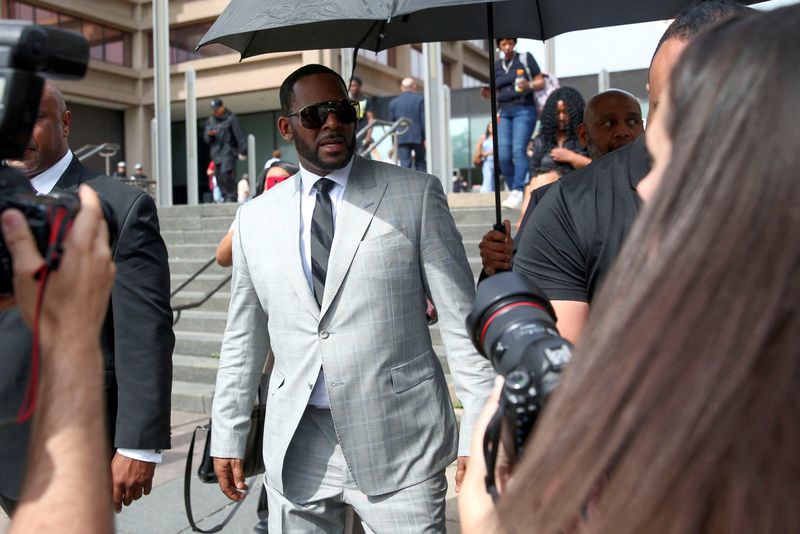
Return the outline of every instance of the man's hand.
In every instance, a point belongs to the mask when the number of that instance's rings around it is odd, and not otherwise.
[[[234,501],[241,501],[246,495],[248,489],[243,472],[243,460],[236,458],[220,458],[214,457],[213,460],[214,469],[221,491],[229,498]]]
[[[462,482],[466,473],[469,460],[469,456],[458,456],[457,459],[457,464],[455,478],[455,486],[456,494],[460,492]]]
[[[117,452],[114,456],[111,463],[112,493],[114,508],[117,513],[121,512],[122,505],[128,506],[134,501],[150,493],[155,469],[155,463],[142,461],[129,458]]]
[[[513,254],[513,240],[510,236],[510,220],[503,221],[505,229],[505,233],[495,230],[491,230],[484,235],[479,245],[480,254],[484,270],[490,277],[500,271],[507,271],[511,269],[511,265]]]
[[[239,154],[238,157],[238,159],[242,161],[247,160],[247,156],[243,154]]]

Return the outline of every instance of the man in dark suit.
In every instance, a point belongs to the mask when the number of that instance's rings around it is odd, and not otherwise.
[[[171,356],[174,345],[171,308],[169,302],[169,271],[166,247],[160,235],[155,205],[150,197],[140,190],[123,184],[112,178],[98,175],[83,166],[68,148],[71,115],[58,88],[48,81],[43,92],[39,114],[32,137],[22,159],[7,162],[28,176],[33,187],[43,195],[55,190],[75,191],[82,182],[92,187],[114,209],[119,235],[111,247],[117,274],[100,340],[105,362],[104,368],[109,440],[114,453],[111,464],[113,498],[117,511],[150,491],[156,463],[161,461],[161,450],[170,447],[170,403],[172,372]],[[18,498],[29,431],[28,427],[4,428],[0,429],[0,504],[9,513]],[[27,376],[26,363],[30,356],[30,333],[16,310],[0,312],[0,336],[4,341],[3,370],[0,374],[0,393],[14,389],[6,383]]]
[[[412,169],[412,149],[414,153],[414,168],[418,171],[427,172],[426,159],[424,106],[424,98],[416,92],[417,87],[413,78],[407,77],[401,81],[401,94],[390,101],[390,117],[393,122],[401,118],[409,119],[411,123],[406,132],[398,136],[398,155],[401,166]]]

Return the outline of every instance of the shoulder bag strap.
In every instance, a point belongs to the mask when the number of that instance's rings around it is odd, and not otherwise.
[[[195,523],[193,516],[191,504],[191,478],[194,448],[196,436],[198,430],[210,430],[210,425],[202,425],[195,428],[189,447],[184,478],[184,501],[187,518],[192,529],[191,531],[209,534],[221,531],[229,522],[244,500],[235,503],[226,517],[221,523],[209,529],[205,530],[198,527]],[[209,433],[206,439],[210,439],[210,432]]]

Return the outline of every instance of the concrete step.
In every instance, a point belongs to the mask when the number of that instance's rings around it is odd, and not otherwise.
[[[198,271],[214,254],[211,254],[206,257],[193,259],[181,258],[174,258],[170,257],[170,271],[172,275],[183,275],[184,279]],[[214,262],[204,271],[204,274],[227,275],[231,269],[230,267],[222,267]]]
[[[495,221],[495,211],[493,207],[488,208],[483,207],[479,208],[452,208],[451,212],[458,227],[464,224],[484,224],[490,227]],[[508,219],[513,223],[519,216],[519,210],[510,210],[506,208],[501,208],[501,220]]]
[[[216,358],[178,354],[174,354],[172,359],[173,363],[173,380],[183,382],[187,382],[199,384],[211,385],[215,384],[219,360]]]
[[[228,288],[222,288],[224,289],[216,293],[198,309],[204,311],[221,311],[227,313],[230,299],[230,294]],[[194,301],[203,297],[206,294],[202,291],[188,290],[192,288],[187,288],[187,290],[181,292],[171,300],[173,306],[184,304]]]
[[[227,231],[227,229],[223,230],[219,229],[214,229],[210,230],[162,230],[161,234],[165,241],[168,247],[177,244],[216,244],[220,241]]]
[[[207,292],[212,290],[225,280],[227,273],[221,274],[203,274],[199,275],[186,286],[186,289],[199,292]],[[175,288],[182,282],[187,279],[187,275],[171,275],[171,287]],[[229,283],[227,283],[220,289],[229,290]]]
[[[195,206],[182,205],[166,207],[160,207],[158,211],[159,219],[172,219],[189,217],[224,216],[226,215],[232,218],[239,206],[233,203],[225,204],[202,204]]]
[[[169,258],[175,260],[181,260],[185,259],[192,260],[207,260],[214,255],[217,247],[217,243],[200,243],[196,244],[174,244],[169,246]]]
[[[223,334],[227,321],[227,311],[209,311],[202,308],[187,310],[182,313],[181,320],[176,326],[179,330],[186,331],[193,331]]]
[[[229,228],[234,219],[234,215],[223,215],[211,214],[213,215],[201,217],[193,216],[179,217],[160,219],[160,230],[165,231],[194,230],[219,230],[224,234]]]
[[[222,337],[222,333],[216,333],[180,330],[177,329],[174,331],[176,339],[174,353],[187,355],[218,358],[220,352]],[[176,328],[180,328],[186,325],[181,317],[181,321]]]
[[[172,410],[177,410],[196,413],[210,414],[214,388],[214,384],[202,384],[173,380],[172,387]]]

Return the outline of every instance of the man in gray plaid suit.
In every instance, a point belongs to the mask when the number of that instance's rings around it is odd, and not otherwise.
[[[269,348],[276,356],[268,391],[264,449],[271,532],[342,532],[347,504],[355,509],[368,532],[444,532],[445,467],[459,454],[458,484],[465,468],[473,424],[490,391],[494,374],[489,363],[474,350],[463,325],[474,296],[473,277],[438,178],[354,156],[356,110],[341,76],[324,66],[308,64],[291,74],[279,89],[283,115],[277,123],[282,137],[296,145],[301,171],[239,209],[234,226],[232,296],[220,360],[213,410],[212,456],[223,493],[239,501],[246,486],[240,468],[257,382]],[[436,305],[450,368],[465,409],[459,437],[443,371],[434,353],[426,321],[426,293]]]

